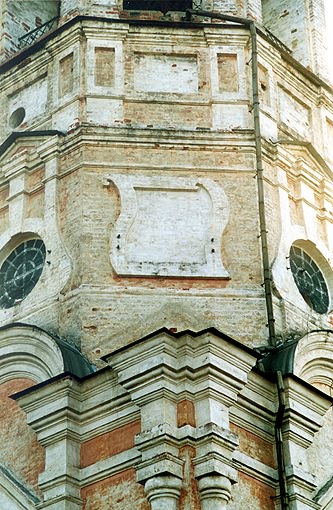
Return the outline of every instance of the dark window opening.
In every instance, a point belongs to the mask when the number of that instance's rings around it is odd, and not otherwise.
[[[160,11],[164,13],[171,11],[185,11],[188,9],[192,9],[192,0],[124,0],[123,6],[124,10],[149,11]]]

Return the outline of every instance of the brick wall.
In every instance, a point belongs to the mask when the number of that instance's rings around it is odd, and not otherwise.
[[[0,54],[0,62],[6,57],[18,50],[19,46],[19,42],[18,38],[33,30],[53,18],[58,15],[58,10],[59,0],[49,0],[41,2],[37,0],[28,0],[30,1],[21,0],[17,1],[13,0],[2,0],[3,20],[4,31],[1,42],[3,55],[2,60]]]
[[[44,470],[44,448],[37,441],[35,434],[26,422],[26,415],[10,397],[10,395],[34,385],[34,381],[23,379],[13,379],[3,383],[0,386],[0,435],[1,439],[0,462],[16,476],[18,480],[22,482],[32,489],[40,496],[40,491],[38,487],[38,475]]]
[[[282,0],[278,2],[271,0],[262,0],[263,20],[263,24],[276,36],[287,45],[295,59],[299,61],[306,67],[308,67],[318,74],[327,78],[328,73],[327,68],[326,43],[325,35],[326,31],[324,9],[324,4],[323,0],[318,1],[306,0]]]

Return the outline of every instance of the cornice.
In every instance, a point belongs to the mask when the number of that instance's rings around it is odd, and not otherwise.
[[[278,481],[278,471],[255,459],[243,453],[238,450],[236,450],[233,455],[233,459],[238,470],[256,480],[258,480],[267,485],[271,486],[272,488],[276,488]]]
[[[169,22],[154,20],[107,18],[91,16],[76,16],[57,28],[49,32],[38,40],[32,45],[17,53],[0,65],[0,74],[3,73],[17,65],[41,49],[45,47],[48,42],[70,29],[77,24],[81,25],[94,23],[101,24],[105,27],[108,25],[124,25],[128,27],[148,27],[165,28],[171,30],[179,29],[186,30],[192,29],[195,30],[204,30],[208,33],[209,29],[221,31],[244,31],[244,26],[236,24],[212,23],[203,22],[199,23],[183,22]],[[277,49],[285,60],[297,71],[315,85],[331,91],[331,85],[327,83],[317,76],[294,59],[287,49],[284,50],[279,41],[275,41],[274,37],[267,33],[264,27],[257,25],[257,29],[259,36],[266,40],[269,44]]]
[[[81,476],[81,487],[85,487],[102,480],[118,474],[128,469],[132,469],[134,465],[138,463],[141,459],[141,454],[136,447],[108,458],[97,462],[80,470]]]

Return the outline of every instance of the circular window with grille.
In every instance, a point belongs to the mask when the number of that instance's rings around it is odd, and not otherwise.
[[[19,107],[21,108],[16,109],[11,115],[9,119],[9,124],[12,129],[14,129],[20,126],[24,120],[25,118],[26,113],[24,108],[23,107]]]
[[[308,306],[318,313],[323,314],[327,313],[329,309],[329,303],[330,301],[328,287],[326,281],[322,272],[315,261],[312,258],[303,248],[293,245],[290,250],[290,267],[294,280],[299,291]]]
[[[3,262],[0,269],[0,308],[6,309],[14,306],[22,301],[33,289],[37,283],[42,273],[45,262],[46,252],[44,242],[40,239],[29,239],[19,243],[9,254]]]

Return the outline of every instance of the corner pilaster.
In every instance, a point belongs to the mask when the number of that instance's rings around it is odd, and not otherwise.
[[[229,409],[237,400],[238,394],[247,382],[247,375],[256,361],[256,353],[212,328],[198,333],[187,331],[175,334],[167,330],[162,330],[104,358],[116,373],[120,384],[130,393],[132,400],[140,407],[142,428],[141,433],[136,436],[136,446],[143,457],[137,468],[137,481],[145,486],[145,491],[153,509],[176,510],[183,481],[183,463],[179,456],[179,447],[189,444],[195,448],[194,471],[200,495],[202,510],[224,510],[231,496],[231,485],[237,481],[237,471],[234,467],[233,454],[238,445],[238,437],[229,429]],[[185,402],[193,403],[194,415],[186,425],[177,422],[177,406]]]
[[[80,496],[80,441],[79,426],[80,392],[79,384],[68,376],[61,379],[52,381],[46,385],[39,385],[17,394],[14,398],[27,415],[27,422],[36,433],[38,440],[45,449],[45,469],[39,478],[39,485],[43,493],[43,502],[38,506],[38,510],[82,510],[82,504]]]
[[[322,427],[323,419],[325,414],[332,404],[331,399],[327,396],[309,385],[294,377],[285,377],[284,380],[286,403],[286,410],[282,428],[287,481],[289,497],[290,510],[317,510],[321,507],[313,500],[314,491],[316,487],[316,480],[314,475],[309,471],[308,467],[306,451],[312,443],[315,433]]]
[[[229,408],[236,403],[239,393],[246,385],[248,373],[256,362],[256,356],[253,351],[222,335],[217,336],[208,333],[200,337],[200,343],[198,342],[194,388],[197,421],[196,444],[195,475],[198,481],[202,510],[225,510],[231,496],[231,485],[237,482],[237,471],[234,466],[233,457],[234,452],[238,447],[238,438],[229,428]]]
[[[177,433],[177,397],[179,381],[177,355],[177,346],[174,338],[164,333],[110,355],[106,359],[117,374],[119,382],[130,394],[132,399],[140,408],[141,418],[141,433],[136,436],[135,445],[141,453],[141,461],[137,466],[137,481],[144,485],[146,494],[153,510],[177,510],[182,484],[182,477],[183,463],[179,458],[179,447]]]

